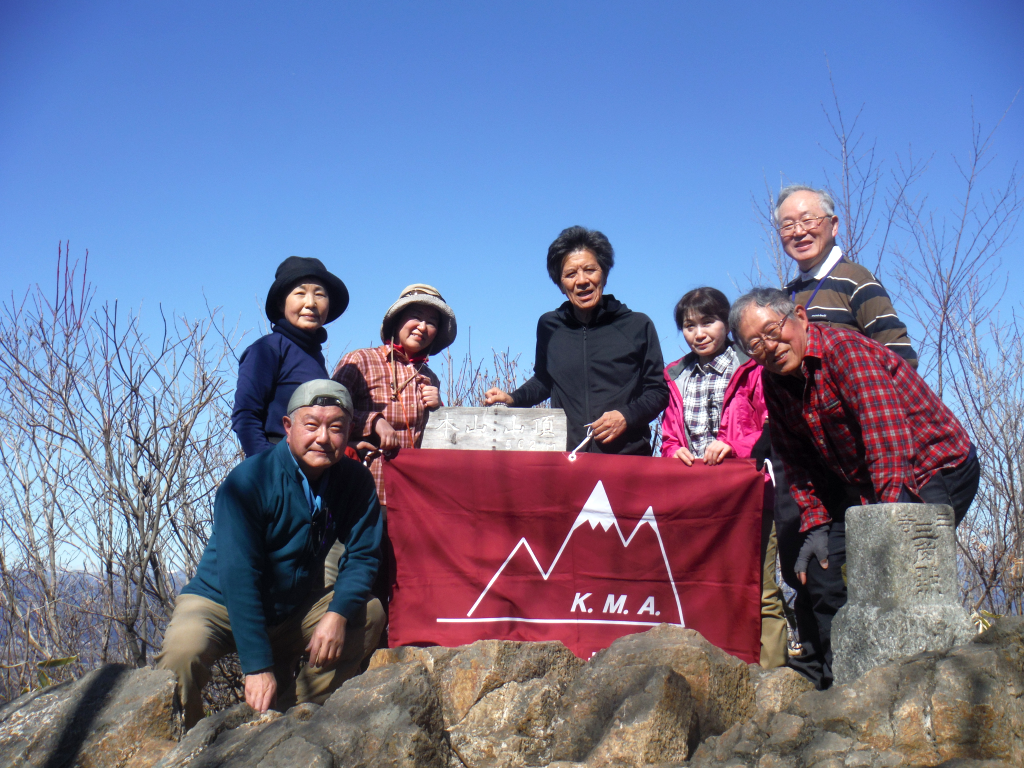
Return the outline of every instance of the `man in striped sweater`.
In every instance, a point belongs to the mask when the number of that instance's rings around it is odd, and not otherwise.
[[[836,242],[839,220],[834,211],[834,202],[828,192],[801,185],[790,185],[780,191],[774,214],[783,249],[797,264],[800,274],[785,287],[785,292],[794,303],[804,307],[809,322],[857,331],[885,346],[916,368],[918,360],[904,324],[899,318],[886,291],[879,281],[863,266],[846,260]],[[790,492],[790,482],[780,462],[774,462],[776,469],[776,495],[775,516],[781,577],[799,594],[794,609],[803,646],[802,656],[791,659],[791,665],[812,679],[819,688],[829,683],[823,673],[817,639],[817,619],[794,568],[806,535],[800,532],[802,511]],[[846,594],[840,579],[832,586]],[[772,444],[772,454],[778,453],[779,446]]]
[[[834,202],[827,192],[800,185],[790,185],[780,191],[775,211],[775,218],[784,251],[797,263],[800,271],[797,277],[786,286],[786,291],[797,305],[804,306],[811,321],[858,331],[892,350],[916,368],[918,360],[904,325],[899,318],[885,289],[872,273],[861,265],[847,261],[835,241],[839,219],[834,213]]]

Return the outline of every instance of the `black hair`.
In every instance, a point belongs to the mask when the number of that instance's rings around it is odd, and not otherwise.
[[[603,233],[580,226],[573,226],[563,230],[549,247],[547,255],[547,267],[549,275],[556,285],[561,287],[561,272],[563,263],[570,254],[582,250],[591,251],[602,270],[605,280],[614,264],[614,251],[608,239]]]
[[[729,328],[729,319],[730,303],[725,295],[717,289],[710,287],[698,287],[684,294],[675,307],[674,316],[677,327],[681,331],[688,315],[696,318],[705,317],[713,317],[721,320]]]

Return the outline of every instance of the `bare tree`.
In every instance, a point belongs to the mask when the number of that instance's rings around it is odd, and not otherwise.
[[[876,157],[876,141],[865,145],[864,134],[857,131],[863,107],[857,112],[849,123],[843,113],[830,66],[826,58],[833,104],[831,109],[821,106],[836,143],[836,150],[822,147],[837,165],[837,170],[831,174],[827,168],[823,170],[825,184],[836,203],[836,210],[840,223],[839,241],[843,249],[844,256],[848,261],[860,262],[880,224],[874,216],[879,184],[882,176],[882,163]],[[880,266],[885,244],[884,240],[877,252],[876,272]]]
[[[0,500],[0,588],[5,626],[3,651],[9,694],[30,683],[30,670],[55,659],[78,657],[63,673],[72,675],[97,663],[117,660],[144,667],[158,646],[179,588],[193,574],[211,526],[213,492],[240,454],[229,430],[230,365],[235,358],[223,332],[213,333],[216,316],[196,322],[160,316],[162,331],[154,343],[143,332],[140,314],[119,312],[117,304],[92,308],[93,291],[86,277],[87,261],[78,275],[65,250],[58,264],[56,289],[51,297],[38,288],[4,305],[0,319]]]
[[[958,530],[958,544],[965,603],[975,610],[1021,614],[1024,570],[1024,364],[1019,307],[1006,313],[1004,292],[1010,276],[999,260],[1021,218],[1021,179],[1014,165],[1005,182],[990,189],[985,179],[992,165],[994,136],[1006,113],[987,134],[972,113],[970,153],[965,161],[955,161],[963,183],[963,194],[945,213],[920,191],[932,158],[920,159],[909,150],[904,157],[897,156],[886,175],[875,145],[858,132],[861,110],[851,122],[845,116],[829,69],[833,103],[823,109],[835,143],[826,151],[833,164],[823,174],[836,202],[841,224],[839,242],[849,260],[874,260],[876,273],[889,257],[902,312],[917,328],[914,341],[920,355],[922,374],[962,421],[977,449],[982,466],[981,487],[970,512]],[[774,194],[766,183],[766,195],[754,203],[768,246],[773,281],[784,284],[792,268],[774,233]],[[754,276],[764,278],[764,272],[755,261]]]
[[[497,351],[492,349],[493,373],[485,367],[483,361],[474,361],[470,345],[461,362],[456,364],[448,349],[442,356],[440,377],[444,394],[442,398],[446,406],[453,407],[482,405],[484,401],[484,394],[490,387],[497,387],[505,391],[511,392],[528,379],[530,375],[520,369],[519,355],[512,355],[509,350]],[[547,407],[546,401],[536,407]]]
[[[994,614],[1024,614],[1024,460],[1024,334],[1017,316],[1002,324],[993,319],[987,327],[977,324],[969,314],[964,324],[957,327],[953,342],[957,367],[963,373],[949,378],[958,409],[976,444],[982,467],[981,484],[971,512],[957,530],[966,604],[976,612],[984,610]],[[980,315],[991,316],[990,308],[982,305]]]
[[[927,195],[903,196],[894,207],[894,216],[899,226],[909,236],[907,244],[897,244],[891,249],[897,263],[896,277],[913,318],[924,332],[917,347],[923,362],[923,372],[932,382],[939,395],[943,395],[949,374],[950,361],[955,357],[951,336],[969,312],[973,322],[984,328],[1001,299],[1004,282],[999,255],[1011,236],[1021,213],[1020,179],[1015,165],[1005,184],[986,193],[981,187],[982,176],[990,164],[993,138],[1006,113],[989,133],[984,134],[972,111],[972,146],[967,162],[954,161],[964,183],[963,196],[951,210],[949,218],[932,208]],[[894,183],[906,190],[921,177],[924,168],[908,160],[894,176]]]
[[[932,207],[927,196],[907,197],[897,209],[897,222],[908,240],[893,250],[899,270],[897,275],[910,315],[924,331],[919,346],[923,360],[922,370],[936,391],[947,399],[970,434],[983,468],[980,488],[972,508],[958,530],[958,549],[966,603],[977,612],[983,609],[996,614],[1024,612],[1021,582],[1024,553],[1024,344],[1017,308],[1006,312],[1002,305],[1009,276],[1000,259],[1021,217],[1021,179],[1014,165],[1005,183],[986,189],[985,178],[993,158],[993,139],[1002,119],[986,134],[972,112],[971,149],[966,161],[955,161],[963,183],[963,193],[946,215]]]
[[[768,264],[764,268],[759,257],[755,252],[751,271],[746,275],[749,286],[773,284],[781,288],[792,279],[795,269],[794,261],[783,251],[775,219],[776,196],[766,177],[764,181],[764,195],[759,198],[752,195],[751,202],[755,218],[761,229],[761,240],[767,256]]]

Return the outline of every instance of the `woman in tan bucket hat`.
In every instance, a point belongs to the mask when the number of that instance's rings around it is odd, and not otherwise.
[[[352,437],[361,453],[367,452],[381,502],[385,503],[380,456],[398,449],[419,447],[429,411],[441,406],[438,377],[427,365],[429,355],[438,353],[454,341],[457,331],[455,315],[436,288],[423,284],[414,284],[405,288],[385,314],[381,326],[382,346],[356,350],[345,355],[338,363],[333,378],[347,387],[353,396],[354,410]]]
[[[447,348],[456,339],[457,327],[455,315],[436,288],[423,284],[414,284],[405,288],[385,314],[381,326],[382,346],[356,350],[345,355],[334,370],[333,379],[347,387],[353,398],[354,414],[350,440],[355,442],[361,456],[365,456],[375,481],[380,502],[386,514],[386,498],[382,475],[382,456],[403,448],[419,448],[430,411],[441,407],[438,376],[427,366],[428,356]],[[387,541],[382,546],[381,582],[390,566]]]

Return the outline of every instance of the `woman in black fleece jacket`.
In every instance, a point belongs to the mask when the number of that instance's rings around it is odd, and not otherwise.
[[[530,407],[550,397],[552,406],[565,410],[567,418],[567,451],[585,439],[588,425],[593,425],[593,437],[584,450],[604,453],[652,455],[649,424],[668,405],[669,393],[663,375],[664,364],[656,330],[647,315],[632,311],[603,290],[615,256],[611,245],[602,233],[577,226],[565,229],[548,249],[548,274],[568,300],[555,310],[542,315],[538,323],[535,375],[511,394],[493,387],[485,396],[485,404],[503,403],[519,407]]]

